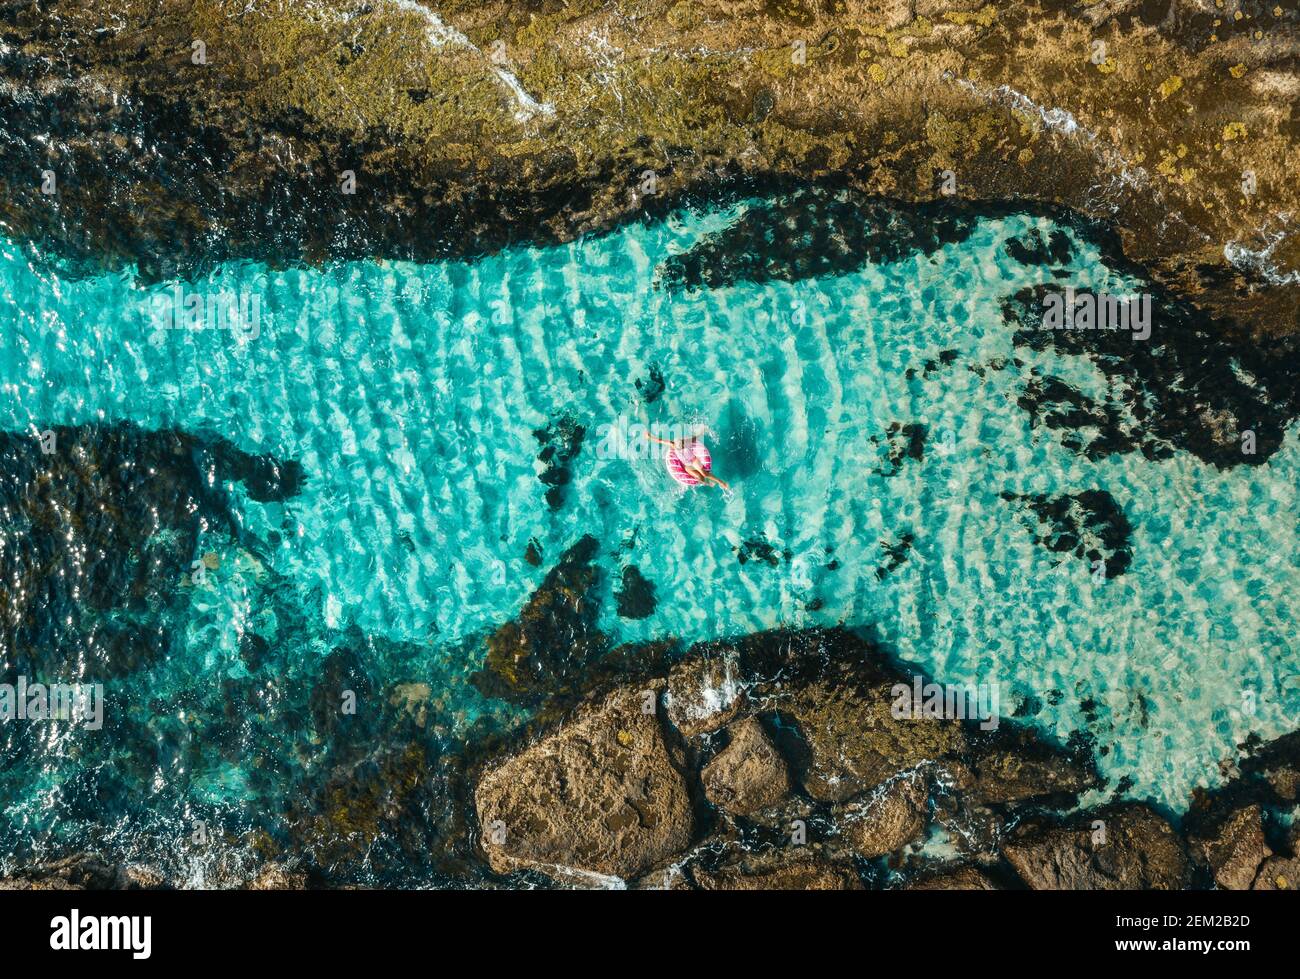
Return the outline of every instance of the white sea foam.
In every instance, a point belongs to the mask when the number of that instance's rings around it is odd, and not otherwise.
[[[1143,187],[1149,183],[1149,174],[1142,168],[1128,162],[1094,130],[1085,126],[1069,111],[1063,108],[1043,106],[1024,93],[1006,84],[995,87],[989,87],[947,72],[944,77],[984,101],[998,103],[1036,117],[1045,129],[1082,142],[1111,167],[1121,185],[1133,188]]]
[[[1277,248],[1293,234],[1289,226],[1290,214],[1281,214],[1276,217],[1283,227],[1275,231],[1260,230],[1256,237],[1263,240],[1263,245],[1252,248],[1238,241],[1230,242],[1224,246],[1223,254],[1227,261],[1241,270],[1258,276],[1272,285],[1300,285],[1300,270],[1285,272],[1280,270],[1274,258]]]

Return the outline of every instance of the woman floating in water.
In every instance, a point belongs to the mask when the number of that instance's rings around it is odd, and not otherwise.
[[[709,451],[698,437],[692,436],[674,440],[669,440],[656,437],[647,432],[646,437],[650,440],[668,447],[664,457],[666,467],[673,478],[679,483],[685,486],[707,485],[716,484],[726,492],[730,490],[728,484],[711,473],[711,457]]]

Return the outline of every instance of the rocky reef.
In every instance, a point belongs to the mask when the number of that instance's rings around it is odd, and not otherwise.
[[[1215,791],[1198,792],[1185,813],[1169,813],[1129,798],[1098,775],[1088,738],[1057,744],[1015,720],[992,713],[921,710],[914,696],[930,679],[853,629],[820,628],[767,632],[679,647],[662,641],[606,650],[584,670],[521,671],[519,659],[487,658],[479,683],[508,697],[525,696],[537,709],[511,727],[482,727],[459,739],[446,733],[427,685],[408,683],[377,691],[368,662],[377,656],[400,655],[353,630],[326,658],[304,703],[286,702],[278,709],[304,713],[293,804],[283,820],[231,835],[200,879],[204,886],[259,888],[434,880],[443,886],[615,887],[721,889],[1294,889],[1300,882],[1300,735],[1245,746],[1230,779]],[[195,886],[149,863],[104,850],[47,855],[11,870],[0,887],[91,888]],[[527,623],[550,595],[583,598],[600,587],[586,575],[595,544],[581,541],[565,554],[516,621],[495,633],[539,654],[543,639]],[[349,716],[335,706],[345,690],[381,708]],[[551,637],[560,647],[592,638],[592,625],[578,618],[568,639]]]
[[[186,592],[220,561],[217,553],[198,555],[201,534],[212,531],[232,544],[250,543],[241,531],[225,486],[237,483],[252,501],[279,501],[297,494],[306,476],[298,462],[244,452],[223,438],[200,436],[177,430],[149,431],[124,423],[64,426],[28,433],[0,432],[0,514],[6,528],[0,551],[0,678],[12,673],[35,678],[75,679],[85,672],[98,680],[123,674],[166,654],[167,634],[156,625],[162,607],[186,600]]]
[[[688,200],[811,181],[904,201],[1010,201],[1059,205],[1115,226],[1125,251],[1163,285],[1253,333],[1294,332],[1300,244],[1288,216],[1297,212],[1296,102],[1300,20],[1292,5],[1244,0],[1228,11],[1209,0],[824,0],[771,4],[748,0],[485,3],[338,0],[250,6],[231,0],[174,3],[28,1],[8,4],[0,16],[0,96],[7,124],[0,176],[0,219],[11,236],[45,242],[73,261],[99,266],[133,263],[149,278],[240,255],[285,262],[366,255],[424,258],[489,251],[517,241],[561,241]],[[828,248],[818,261],[834,263],[841,250]]]
[[[1111,790],[1096,773],[1086,743],[1059,746],[1008,720],[991,729],[972,720],[898,717],[891,707],[918,675],[851,631],[835,629],[768,633],[694,646],[663,675],[645,675],[603,687],[570,715],[531,727],[482,763],[473,795],[483,855],[497,873],[529,868],[564,886],[688,887],[714,889],[907,887],[921,889],[1067,889],[1294,888],[1298,837],[1292,824],[1300,775],[1292,737],[1248,750],[1239,779],[1195,802],[1185,819],[1139,802],[1103,802]]]
[[[532,692],[553,706],[467,761],[477,848],[492,871],[561,886],[726,889],[784,888],[1073,889],[1295,888],[1299,837],[1294,819],[1300,798],[1300,742],[1295,734],[1266,745],[1245,743],[1236,775],[1216,791],[1198,793],[1185,814],[1159,810],[1099,777],[1086,736],[1059,745],[1014,720],[990,714],[910,710],[930,679],[853,629],[779,630],[697,644],[679,653],[654,644],[621,648],[601,659],[578,696],[564,673]],[[1109,508],[1066,501],[1028,501],[1031,511],[1085,517],[1069,550],[1082,546],[1100,520],[1099,545],[1111,546]]]

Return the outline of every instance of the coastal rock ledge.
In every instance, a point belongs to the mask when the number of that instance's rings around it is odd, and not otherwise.
[[[562,877],[573,873],[633,877],[688,846],[695,826],[686,782],[670,756],[663,729],[653,708],[657,687],[643,689],[619,690],[595,704],[582,707],[557,733],[528,747],[485,774],[476,787],[475,799],[481,822],[481,839],[491,868],[500,873],[531,868]]]
[[[526,873],[543,886],[721,889],[1149,889],[1294,887],[1293,777],[1300,764],[1289,737],[1267,745],[1247,745],[1240,776],[1214,792],[1200,793],[1182,818],[1130,799],[1098,775],[1087,738],[1059,745],[1021,723],[896,716],[897,689],[920,674],[851,630],[835,628],[769,632],[697,644],[665,663],[657,646],[621,648],[612,658],[623,672],[604,676],[576,706],[543,713],[479,764],[474,798],[478,847],[495,874]]]
[[[761,3],[756,0],[538,0],[525,4],[491,0],[149,3],[118,0],[16,0],[0,23],[0,106],[10,138],[0,165],[0,221],[13,238],[41,242],[69,259],[162,277],[234,257],[290,262],[359,257],[427,258],[483,254],[517,242],[560,243],[691,200],[811,181],[907,202],[1011,201],[1059,206],[1114,225],[1129,255],[1168,287],[1246,328],[1274,334],[1297,330],[1296,275],[1300,272],[1298,119],[1300,16],[1295,4],[1251,0],[1231,15],[1208,0],[838,0]],[[40,174],[48,169],[58,178],[56,195],[42,193]]]

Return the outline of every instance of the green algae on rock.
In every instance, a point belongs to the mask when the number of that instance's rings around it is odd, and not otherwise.
[[[247,254],[282,262],[367,255],[421,258],[492,251],[515,241],[564,241],[693,196],[727,193],[781,181],[831,181],[906,200],[973,199],[1055,202],[1117,225],[1126,251],[1166,286],[1258,332],[1296,329],[1300,242],[1285,216],[1296,212],[1299,15],[1263,3],[1244,21],[1219,24],[1194,0],[1109,4],[854,0],[778,5],[732,0],[561,3],[284,2],[252,8],[234,0],[170,4],[92,1],[11,4],[0,27],[0,86],[10,137],[0,174],[0,219],[10,235],[50,242],[68,257],[102,265],[137,263],[148,276]],[[56,178],[54,194],[41,193],[46,170]]]

